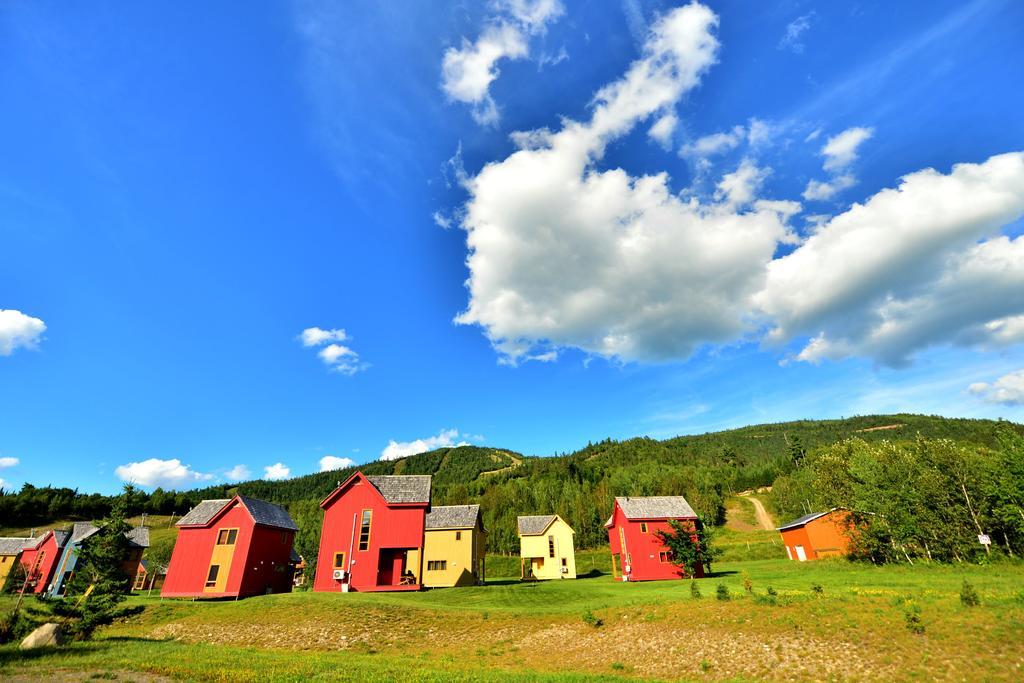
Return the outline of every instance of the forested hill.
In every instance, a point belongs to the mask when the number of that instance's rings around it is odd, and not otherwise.
[[[685,495],[697,511],[714,520],[722,520],[724,497],[730,493],[768,484],[794,468],[794,456],[855,436],[869,442],[940,438],[987,447],[995,446],[999,427],[1024,432],[1024,426],[1011,423],[902,414],[761,425],[660,441],[648,438],[592,443],[573,453],[547,457],[530,457],[503,449],[469,446],[441,449],[393,461],[378,461],[358,467],[366,474],[433,474],[433,504],[438,505],[478,502],[482,505],[491,549],[506,552],[516,551],[515,518],[519,514],[559,513],[574,526],[578,545],[585,548],[606,542],[604,523],[616,495]],[[301,527],[299,546],[306,556],[315,549],[320,521],[319,501],[355,468],[308,475],[283,481],[254,481],[183,492],[140,493],[131,505],[135,510],[161,514],[182,514],[200,499],[227,497],[236,492],[286,505]],[[91,519],[101,517],[109,506],[109,498],[69,490],[26,486],[20,493],[0,495],[0,526],[42,525],[57,519]]]

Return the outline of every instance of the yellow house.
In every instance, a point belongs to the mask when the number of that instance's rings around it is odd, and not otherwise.
[[[33,540],[28,538],[0,538],[0,587],[2,587],[11,571],[16,564],[26,542]]]
[[[424,587],[450,587],[482,584],[485,579],[485,560],[486,532],[482,524],[479,505],[434,506],[425,518],[423,578]]]
[[[518,532],[521,544],[521,579],[576,579],[573,536],[575,531],[558,515],[542,515],[540,516],[518,516]]]

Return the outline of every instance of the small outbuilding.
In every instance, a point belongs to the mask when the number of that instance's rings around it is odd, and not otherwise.
[[[827,511],[805,515],[778,528],[789,559],[797,561],[817,560],[827,557],[846,556],[850,545],[850,512],[843,508],[834,508]]]
[[[658,496],[654,497],[616,497],[612,513],[605,526],[608,530],[613,576],[624,581],[640,581],[684,578],[686,574],[682,568],[674,563],[671,550],[664,545],[658,532],[672,533],[671,521],[678,521],[686,528],[696,531],[699,520],[689,503],[681,496]],[[695,578],[703,578],[703,567],[697,566]],[[697,543],[696,532],[693,541]]]
[[[70,535],[61,552],[59,563],[55,572],[48,593],[53,597],[60,597],[64,595],[73,576],[82,548],[101,531],[100,527],[87,522],[73,524]],[[124,586],[125,593],[130,591],[145,549],[149,547],[149,531],[147,527],[132,527],[125,535],[128,540],[128,548],[122,565],[126,579]]]
[[[417,590],[421,589],[425,518],[430,507],[431,479],[430,475],[391,475],[369,476],[357,471],[334,490],[321,504],[324,516],[313,591],[325,592]]]
[[[161,591],[161,597],[217,598],[237,597],[290,592],[292,586],[291,553],[297,526],[286,510],[272,503],[240,495],[230,499],[204,500],[177,522],[178,534]]]
[[[38,537],[27,541],[21,553],[20,561],[26,573],[26,580],[23,588],[27,593],[42,594],[50,585],[62,552],[70,536],[70,532],[62,530],[51,530]]]
[[[428,587],[446,587],[476,585],[482,584],[485,579],[485,561],[486,533],[483,527],[479,505],[434,506],[425,518],[423,586]]]
[[[574,550],[574,531],[559,515],[539,515],[537,516],[518,516],[517,524],[521,547],[521,580],[576,579],[576,572]]]
[[[2,588],[10,575],[18,565],[21,554],[26,545],[35,539],[24,537],[0,537],[0,588]],[[22,588],[19,584],[18,589]]]

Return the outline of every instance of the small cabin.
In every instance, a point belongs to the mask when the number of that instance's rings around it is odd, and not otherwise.
[[[202,501],[176,523],[178,534],[161,591],[161,597],[217,598],[249,596],[290,592],[292,586],[291,553],[297,526],[285,509],[268,502],[239,495],[231,499],[214,499]]]
[[[849,527],[850,523],[850,512],[842,508],[834,508],[827,511],[808,514],[778,528],[789,559],[797,561],[806,561],[832,557],[846,556],[850,545]]]
[[[485,559],[486,537],[479,505],[435,506],[425,517],[423,586],[428,587],[445,587],[479,585],[485,581]]]
[[[146,590],[151,591],[155,589],[162,589],[163,583],[167,570],[166,566],[156,564],[150,560],[144,559],[140,563],[133,584],[133,591],[141,591]]]
[[[537,516],[518,516],[517,524],[521,547],[521,580],[576,579],[576,570],[574,552],[574,531],[559,515],[539,515]]]
[[[35,594],[42,594],[50,586],[54,573],[62,552],[70,536],[70,532],[62,530],[51,530],[38,537],[27,542],[23,548],[20,559],[22,566],[26,573],[26,579],[23,589],[27,592]]]
[[[670,521],[676,521],[695,532],[699,523],[697,515],[683,496],[658,496],[654,497],[616,497],[611,517],[605,524],[608,531],[613,573],[614,578],[624,581],[641,581],[685,578],[686,574],[682,568],[674,563],[671,551],[663,543],[658,532],[673,533]],[[703,567],[696,567],[696,578],[703,578]]]
[[[88,522],[74,523],[70,531],[70,535],[61,552],[60,559],[53,576],[52,584],[48,590],[49,596],[58,597],[65,595],[76,568],[81,551],[85,545],[101,531],[101,527]],[[125,578],[124,591],[129,592],[132,586],[145,549],[149,547],[149,528],[139,526],[124,532],[129,544],[122,565]]]
[[[431,479],[430,475],[391,475],[369,476],[357,471],[321,502],[324,516],[313,589],[320,592],[420,590],[422,583],[421,562],[424,543],[425,517],[430,507]]]

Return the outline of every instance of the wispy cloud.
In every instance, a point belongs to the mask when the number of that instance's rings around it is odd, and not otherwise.
[[[782,50],[789,50],[797,54],[803,54],[805,47],[803,40],[803,35],[809,28],[816,15],[813,11],[798,17],[788,24],[784,33],[777,47]]]
[[[303,330],[299,336],[303,346],[308,348],[322,346],[316,355],[333,371],[349,376],[353,375],[369,367],[351,347],[342,343],[351,340],[344,329],[324,329],[317,327],[311,327]]]
[[[464,435],[461,440],[458,429],[449,429],[440,431],[437,435],[404,442],[399,442],[391,440],[383,450],[380,457],[381,460],[393,460],[425,452],[439,448],[469,445],[465,438],[472,438],[480,441],[484,437]]]

